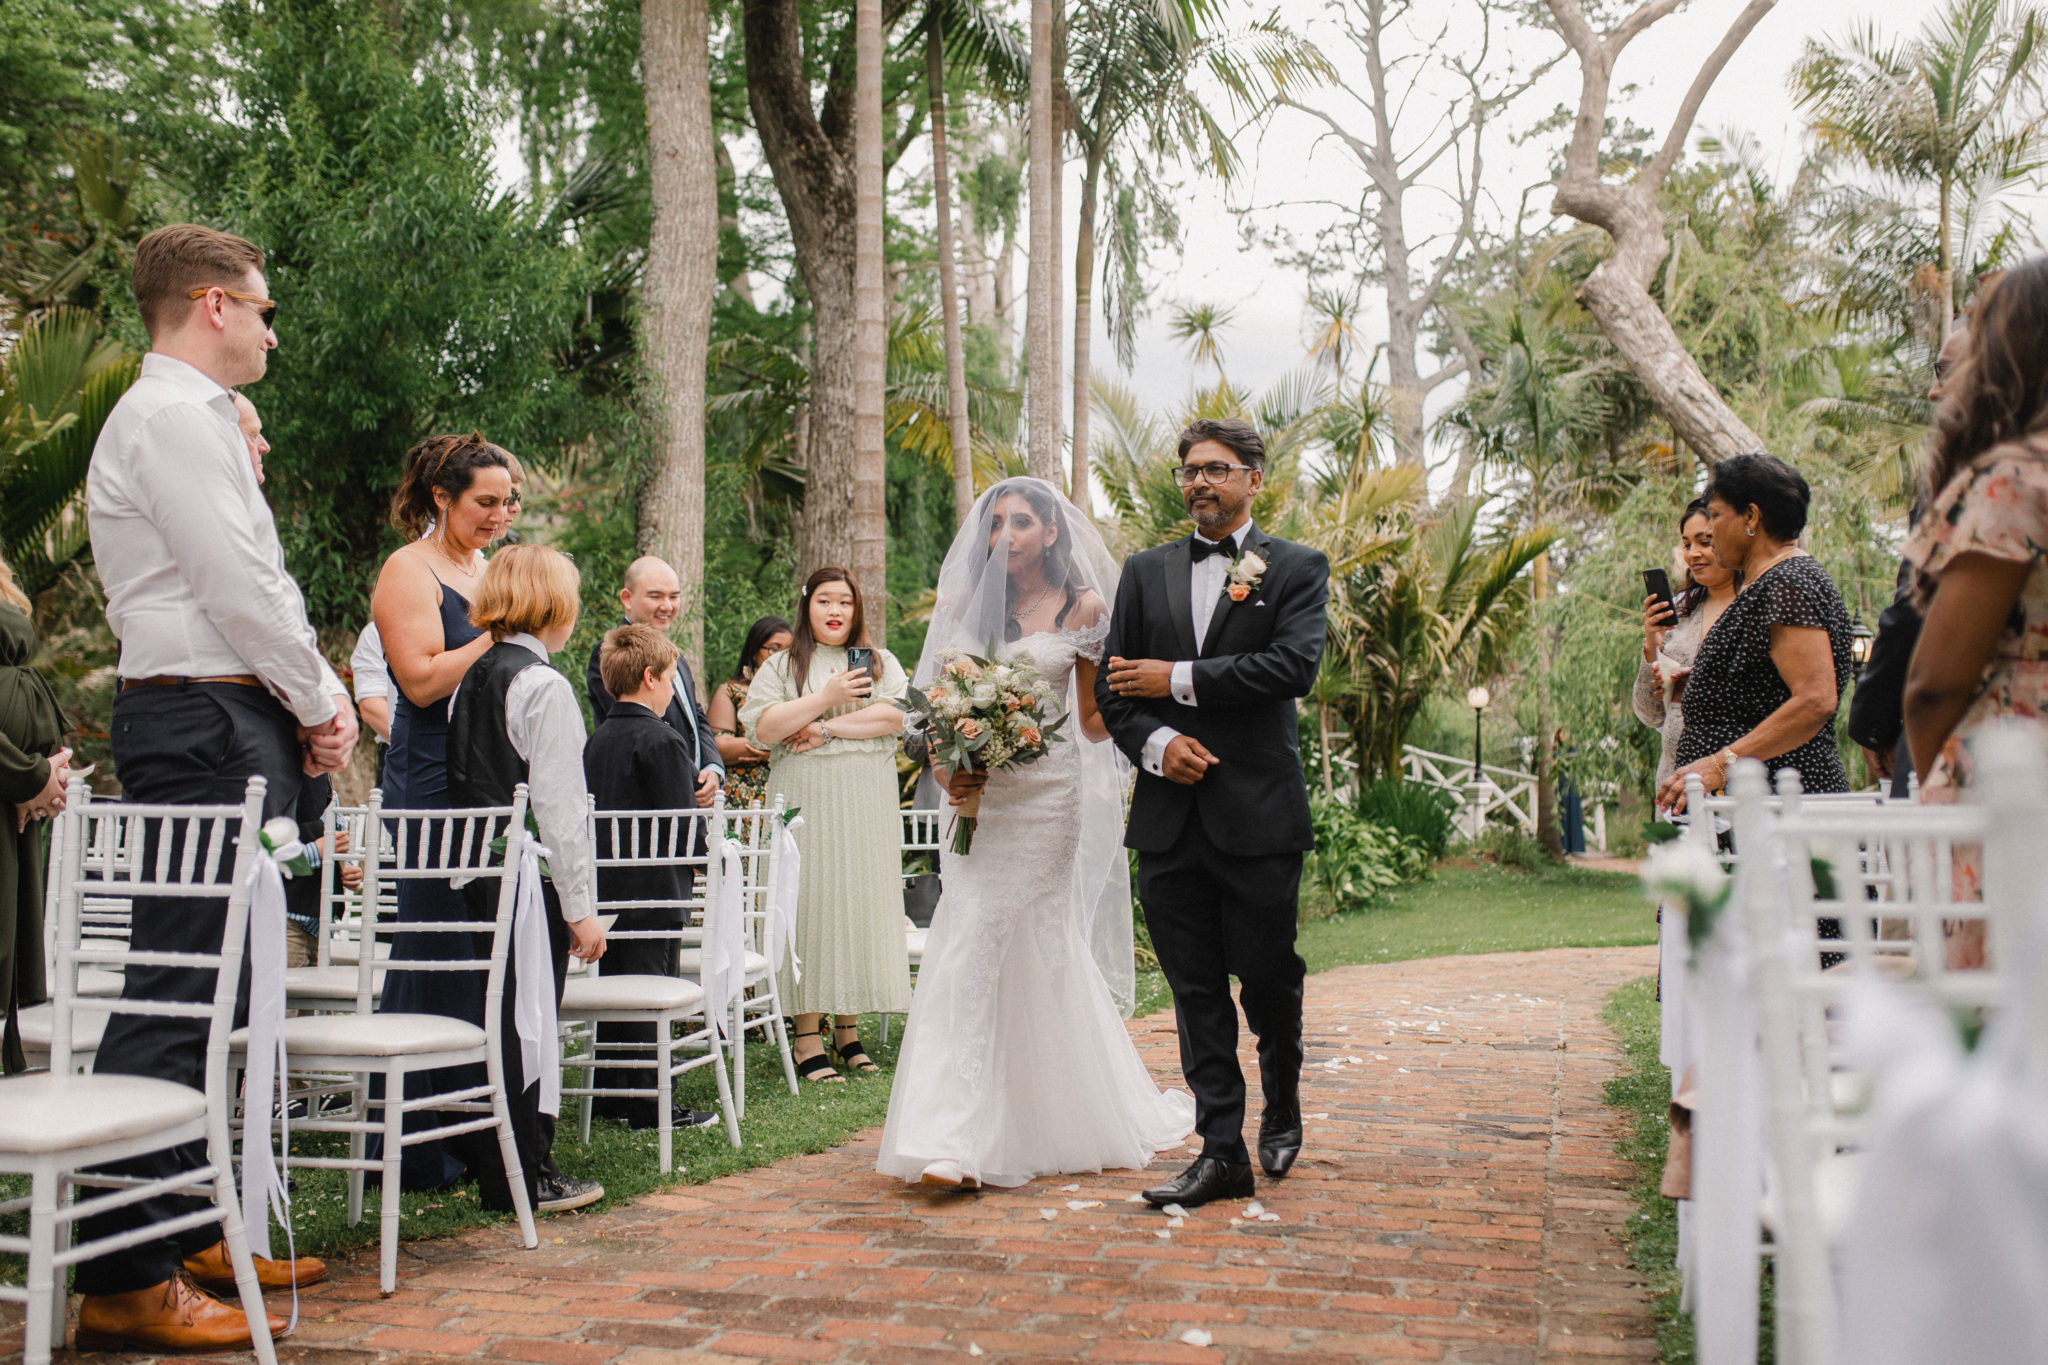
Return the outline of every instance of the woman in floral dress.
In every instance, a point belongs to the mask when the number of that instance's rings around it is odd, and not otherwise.
[[[734,674],[717,689],[710,703],[708,717],[717,736],[717,745],[727,773],[723,791],[728,808],[746,808],[762,804],[767,793],[769,749],[752,742],[739,718],[757,670],[771,657],[789,648],[794,635],[787,620],[770,615],[756,620],[748,630]]]
[[[2036,257],[2007,273],[1976,308],[1968,342],[1941,401],[1927,463],[1927,487],[1936,494],[1905,549],[1915,570],[1924,623],[1903,697],[1906,729],[1924,802],[1953,803],[1971,782],[1973,732],[1988,719],[2017,717],[2038,721],[2048,712],[2048,472],[2048,257]],[[1981,965],[1984,960],[1982,920],[1950,924],[1950,966]],[[1958,898],[1979,896],[1979,858],[1957,850]]]

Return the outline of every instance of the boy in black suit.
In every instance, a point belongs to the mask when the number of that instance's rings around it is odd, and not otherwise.
[[[717,784],[701,785],[692,743],[662,718],[674,702],[679,655],[677,647],[655,626],[629,624],[611,630],[599,644],[595,661],[604,689],[614,700],[584,748],[585,779],[599,812],[673,810],[711,805]],[[603,867],[598,870],[598,901],[651,900],[678,902],[673,907],[623,910],[613,932],[680,928],[685,922],[681,902],[690,897],[692,873],[686,866],[656,865],[640,867]],[[611,975],[680,975],[677,940],[613,938],[604,970]],[[596,1117],[623,1119],[634,1128],[657,1128],[659,1115],[652,1100],[598,1097],[592,1111]],[[654,1042],[651,1025],[605,1023],[598,1025],[599,1055],[648,1056],[617,1045]],[[651,1088],[656,1084],[653,1069],[605,1069],[599,1080],[621,1088]],[[672,1122],[676,1128],[707,1126],[718,1121],[716,1113],[676,1109]],[[597,858],[612,858],[609,824],[599,822]]]

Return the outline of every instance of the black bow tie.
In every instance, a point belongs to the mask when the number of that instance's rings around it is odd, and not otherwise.
[[[1190,540],[1191,561],[1198,564],[1211,555],[1222,555],[1235,559],[1237,546],[1234,539],[1228,539],[1222,542],[1207,541],[1198,535],[1191,535]]]

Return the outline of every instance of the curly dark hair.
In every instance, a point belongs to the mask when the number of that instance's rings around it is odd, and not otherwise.
[[[1718,500],[1738,511],[1757,506],[1762,527],[1771,538],[1781,542],[1795,541],[1805,528],[1812,495],[1808,483],[1793,466],[1769,454],[1755,453],[1727,457],[1713,466],[1701,500]]]
[[[1924,472],[1927,496],[1937,495],[1967,467],[1990,450],[2048,427],[2048,255],[2041,254],[2007,271],[1987,291],[1980,289],[1962,356],[1950,376],[1936,415],[1936,434],[1928,448]]]

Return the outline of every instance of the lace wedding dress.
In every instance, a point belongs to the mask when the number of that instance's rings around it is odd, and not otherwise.
[[[934,915],[896,1070],[877,1169],[913,1182],[934,1162],[957,1162],[962,1174],[985,1185],[1020,1186],[1041,1175],[1141,1167],[1191,1131],[1195,1104],[1186,1092],[1159,1090],[1140,1059],[1089,944],[1075,890],[1075,865],[1082,841],[1082,746],[1090,743],[1075,723],[1039,762],[989,775],[972,853],[942,855],[942,897]],[[1071,680],[1077,658],[1095,654],[1107,632],[1107,619],[1089,628],[1036,633],[1004,647],[1005,658],[1023,654],[1051,681]]]

